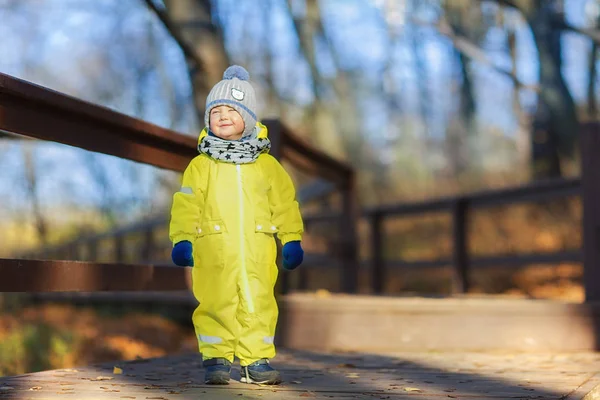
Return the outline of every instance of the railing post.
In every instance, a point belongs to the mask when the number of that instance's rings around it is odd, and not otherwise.
[[[283,135],[281,123],[279,120],[266,120],[262,122],[267,126],[269,139],[271,143],[271,147],[270,154],[281,162],[283,151]],[[277,263],[280,268],[279,279],[280,294],[287,294],[290,290],[290,277],[288,271],[282,271],[281,264],[281,247],[279,241],[277,244],[278,253],[277,258]]]
[[[148,228],[144,233],[144,238],[142,252],[142,260],[145,262],[151,262],[153,257],[154,240],[154,236],[152,228]]]
[[[87,257],[88,261],[97,261],[97,246],[98,242],[97,239],[92,239],[88,242]]]
[[[339,226],[339,241],[340,245],[342,266],[341,277],[341,287],[343,292],[353,294],[358,292],[359,269],[358,258],[357,219],[358,221],[355,186],[355,178],[354,173],[350,173],[347,178],[342,189],[342,217]]]
[[[309,285],[308,278],[308,269],[305,267],[300,267],[298,270],[299,277],[298,284],[298,289],[302,291],[303,291],[307,290]],[[309,226],[309,222],[305,222],[304,225],[305,232],[308,230]]]
[[[585,292],[585,302],[600,301],[600,155],[600,127],[598,123],[590,123],[583,126],[580,139],[581,153],[581,172],[583,215],[583,264],[584,268],[583,281]]]
[[[73,242],[68,244],[65,250],[66,255],[65,259],[70,260],[78,260],[79,258],[77,243]]]
[[[456,293],[467,293],[469,290],[469,267],[468,244],[468,203],[466,199],[458,197],[453,206],[452,211],[453,237],[453,258],[454,276],[453,291]]]
[[[283,141],[284,141],[281,123],[279,120],[265,120],[264,123],[268,130],[268,135],[271,145],[270,154],[274,157],[281,162],[283,150]]]
[[[386,274],[383,253],[382,222],[382,213],[376,212],[371,217],[371,242],[372,264],[372,290],[374,294],[382,294],[384,291],[384,283],[386,278]]]
[[[115,261],[120,263],[125,261],[124,260],[124,235],[121,234],[117,234],[114,238],[114,252],[115,250],[114,257]]]

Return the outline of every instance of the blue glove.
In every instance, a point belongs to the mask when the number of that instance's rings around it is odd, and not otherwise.
[[[172,250],[171,256],[174,263],[179,266],[193,266],[194,262],[192,252],[192,246],[191,242],[187,241],[181,241],[176,243]]]
[[[283,247],[282,251],[283,259],[283,267],[287,270],[292,270],[298,267],[302,263],[303,259],[304,252],[301,246],[300,241],[292,241],[287,243]]]

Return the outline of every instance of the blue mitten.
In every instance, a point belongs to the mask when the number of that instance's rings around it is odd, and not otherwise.
[[[175,264],[179,266],[193,266],[194,264],[192,249],[192,244],[188,241],[181,241],[176,243],[172,250],[172,259]]]
[[[283,247],[282,251],[283,259],[283,267],[287,270],[292,270],[298,267],[302,263],[303,259],[304,252],[301,246],[300,241],[292,241],[287,243]]]

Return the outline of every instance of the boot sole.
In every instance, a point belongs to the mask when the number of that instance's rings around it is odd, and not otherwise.
[[[208,379],[210,380],[205,380],[205,382],[203,383],[210,385],[227,385],[229,384],[229,380],[219,379]]]
[[[218,374],[210,377],[206,377],[204,383],[210,385],[228,385],[230,380],[230,375],[228,374]]]
[[[263,381],[258,381],[254,380],[251,378],[242,377],[241,380],[242,383],[252,384],[267,385],[278,385],[283,381],[280,377],[272,379],[268,379]]]

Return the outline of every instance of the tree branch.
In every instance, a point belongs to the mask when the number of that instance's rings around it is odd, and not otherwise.
[[[536,85],[529,85],[524,83],[511,71],[502,68],[498,66],[489,58],[485,52],[476,45],[465,38],[456,34],[445,18],[441,18],[436,25],[428,22],[419,20],[413,18],[412,21],[418,25],[435,27],[443,35],[447,37],[452,41],[453,45],[460,53],[473,60],[492,68],[493,70],[510,78],[517,87],[532,90],[537,92],[541,89]]]
[[[572,25],[562,20],[556,25],[560,29],[571,31],[587,37],[596,43],[600,44],[600,30],[595,29],[591,28],[580,28]],[[523,15],[523,11],[513,0],[478,0],[482,2],[486,1],[496,3],[500,5],[512,8],[519,10]]]
[[[496,3],[500,5],[516,9],[520,11],[522,11],[516,3],[512,0],[479,0],[480,2],[487,1]]]
[[[600,31],[595,29],[589,28],[579,28],[569,24],[565,22],[560,23],[560,28],[580,34],[586,36],[593,41],[598,44],[600,44]]]
[[[167,30],[179,45],[188,61],[193,62],[194,71],[205,71],[204,64],[201,59],[197,56],[192,48],[186,41],[174,22],[169,17],[166,12],[158,7],[153,0],[144,0],[147,5],[161,21]]]

